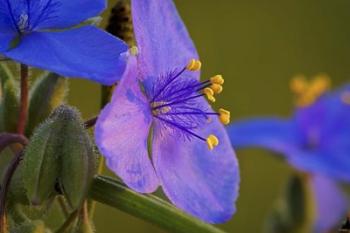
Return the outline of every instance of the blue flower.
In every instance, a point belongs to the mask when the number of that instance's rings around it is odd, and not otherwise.
[[[10,0],[0,0],[0,54],[21,63],[47,70],[66,76],[83,77],[104,84],[109,85],[115,83],[120,77],[125,68],[125,59],[120,55],[128,50],[124,42],[97,28],[92,26],[87,26],[75,27],[88,18],[98,15],[106,6],[105,0]]]
[[[207,96],[211,101],[215,101],[214,94],[222,91],[223,78],[219,75],[203,82],[199,81],[199,71],[201,64],[197,59],[198,55],[190,37],[171,0],[151,0],[145,1],[133,0],[132,5],[133,20],[138,50],[133,47],[128,62],[127,69],[111,100],[99,116],[95,131],[96,142],[102,154],[106,157],[107,165],[131,188],[139,192],[146,193],[154,192],[160,184],[168,198],[181,209],[207,222],[216,223],[227,221],[235,211],[235,201],[238,195],[239,175],[237,160],[222,123],[228,124],[230,113],[222,108],[218,113],[212,110],[204,97]]]
[[[317,78],[309,86],[301,79],[294,80],[292,87],[299,95],[297,102],[298,106],[294,114],[291,118],[287,119],[272,117],[266,117],[243,120],[230,125],[228,129],[231,141],[235,148],[258,147],[267,149],[282,154],[289,163],[297,169],[312,174],[317,204],[320,211],[316,225],[317,232],[321,232],[339,222],[340,218],[345,213],[347,205],[347,201],[333,180],[350,182],[350,173],[349,173],[350,161],[350,86],[345,86],[333,92],[327,92],[328,80],[321,78]],[[325,211],[329,206],[333,206],[331,218],[329,210]]]

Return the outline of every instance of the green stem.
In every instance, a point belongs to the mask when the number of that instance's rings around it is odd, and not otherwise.
[[[75,210],[75,211],[70,214],[70,215],[63,224],[55,233],[64,233],[71,225],[76,219],[79,213],[79,210]]]
[[[153,195],[145,195],[137,193],[129,189],[119,182],[111,178],[101,176],[97,176],[94,180],[90,193],[91,198],[101,203],[111,206],[134,216],[153,223],[171,232],[184,233],[198,232],[205,233],[224,233],[222,231],[193,217],[190,216],[179,210],[167,202]]]

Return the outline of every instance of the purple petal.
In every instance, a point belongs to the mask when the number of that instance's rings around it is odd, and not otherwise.
[[[296,152],[288,156],[289,163],[300,170],[313,173],[320,174],[330,177],[334,179],[343,181],[350,182],[350,173],[348,172],[350,165],[349,148],[332,148],[331,150],[327,150],[303,151]]]
[[[300,142],[294,128],[293,122],[287,120],[276,118],[257,118],[255,119],[251,119],[240,121],[235,122],[228,127],[228,131],[231,141],[232,145],[236,148],[259,147],[271,150],[285,155],[293,153],[300,147]]]
[[[312,176],[312,187],[314,192],[316,204],[316,212],[315,233],[323,233],[328,232],[343,220],[346,215],[346,212],[349,205],[349,202],[345,195],[341,190],[339,186],[332,180],[326,177],[318,175]]]
[[[106,0],[42,0],[40,1],[36,0],[34,1],[30,1],[31,11],[31,22],[33,27],[37,30],[45,29],[49,29],[66,28],[74,26],[84,21],[89,18],[99,15],[106,7]]]
[[[229,220],[236,209],[235,204],[238,195],[239,183],[239,170],[237,160],[224,128],[217,120],[213,118],[212,122],[205,125],[205,129],[200,130],[199,134],[206,137],[210,134],[215,134],[218,138],[220,142],[219,146],[210,151],[205,143],[196,138],[186,139],[180,137],[170,130],[161,126],[160,122],[155,122],[153,146],[153,155],[154,165],[166,195],[177,207],[209,223],[221,223]]]
[[[320,147],[330,147],[335,146],[335,147],[346,144],[350,145],[348,139],[350,136],[350,105],[344,102],[343,95],[347,93],[348,96],[350,92],[350,84],[337,90],[324,95],[312,105],[298,109],[294,117],[295,121],[298,126],[300,131],[304,134],[303,136],[309,140],[311,144],[315,144]]]
[[[148,136],[152,119],[149,105],[147,100],[141,91],[139,85],[137,78],[136,59],[132,56],[129,61],[128,68],[122,80],[115,91],[111,103],[103,109],[98,119],[95,130],[95,136],[98,147],[102,154],[107,160],[107,166],[119,176],[131,188],[139,192],[148,193],[155,191],[158,185],[158,180],[154,169],[148,156],[147,143]]]
[[[47,70],[66,76],[81,77],[95,81],[109,86],[119,80],[125,68],[126,58],[120,55],[127,51],[127,45],[123,42],[103,31],[91,26],[86,26],[80,28],[58,32],[37,32],[31,33],[24,37],[17,47],[4,53],[4,55],[21,63]]]
[[[177,68],[182,68],[193,58],[198,58],[197,52],[184,24],[179,15],[174,4],[171,0],[132,0],[132,10],[134,29],[138,48],[140,52],[139,61],[142,71],[146,77],[149,76],[153,77],[164,74]],[[194,72],[191,74],[198,78],[199,78],[199,72]]]

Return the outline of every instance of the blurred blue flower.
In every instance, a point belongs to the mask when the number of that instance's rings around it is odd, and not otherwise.
[[[344,215],[348,204],[344,195],[333,180],[350,182],[350,173],[349,173],[350,161],[350,86],[345,86],[333,92],[325,92],[327,84],[327,80],[317,79],[306,92],[304,83],[300,81],[294,83],[294,89],[303,93],[297,101],[298,106],[293,116],[288,119],[273,117],[266,117],[249,119],[235,122],[228,127],[230,138],[234,148],[258,147],[267,149],[282,154],[289,163],[297,169],[312,174],[312,180],[319,215],[315,227],[317,232],[323,232],[336,224]],[[326,208],[332,208],[331,212]]]
[[[226,132],[222,123],[228,124],[230,113],[224,109],[214,112],[204,97],[207,96],[211,101],[215,101],[214,94],[222,91],[223,78],[219,75],[203,82],[199,81],[199,71],[201,64],[197,59],[198,55],[186,29],[177,12],[175,6],[171,0],[152,0],[144,1],[134,0],[132,4],[133,20],[138,49],[132,48],[126,71],[111,100],[99,116],[95,131],[96,142],[100,150],[107,160],[108,167],[121,177],[127,185],[138,192],[149,193],[155,191],[160,184],[168,198],[177,206],[183,210],[207,222],[216,223],[227,221],[235,211],[235,201],[238,195],[239,179],[238,163]]]
[[[115,83],[120,77],[125,68],[125,59],[120,55],[128,50],[126,44],[120,40],[101,30],[92,26],[88,26],[74,27],[89,18],[98,15],[106,6],[106,0],[19,0],[0,0],[0,54],[19,62],[25,64],[58,73],[64,76],[73,76],[86,78],[104,84],[109,85]]]

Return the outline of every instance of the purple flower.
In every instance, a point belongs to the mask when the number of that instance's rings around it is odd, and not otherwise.
[[[72,76],[83,77],[104,84],[109,85],[114,83],[119,79],[125,68],[125,59],[120,55],[128,50],[126,44],[120,40],[101,30],[92,26],[87,26],[75,27],[88,18],[98,15],[106,6],[106,0],[0,0],[0,54],[21,63],[58,73],[64,76]]]
[[[168,198],[177,206],[183,210],[209,223],[220,223],[228,220],[235,211],[235,201],[238,195],[239,175],[237,160],[222,123],[229,123],[229,112],[221,108],[218,113],[212,110],[203,96],[207,96],[211,101],[215,101],[214,94],[222,91],[223,80],[221,76],[215,76],[208,81],[200,82],[199,77],[200,62],[196,60],[198,56],[192,41],[171,0],[150,0],[146,1],[134,0],[132,4],[133,20],[138,49],[132,49],[126,71],[111,100],[99,116],[95,131],[96,141],[101,152],[106,158],[108,167],[121,177],[130,188],[143,193],[149,193],[155,191],[160,184]]]
[[[300,89],[305,89],[305,85],[301,80],[294,82],[294,88],[302,92],[297,101],[298,106],[293,116],[288,119],[277,118],[273,117],[258,118],[238,121],[229,126],[228,130],[232,144],[235,148],[258,147],[267,149],[282,154],[289,163],[297,169],[311,174],[318,211],[318,217],[315,226],[316,232],[324,232],[332,227],[344,217],[348,202],[334,180],[350,182],[350,172],[349,174],[350,161],[350,86],[343,87],[333,92],[328,92],[324,93],[327,85],[327,80],[317,79],[303,91]],[[331,212],[327,209],[332,208]]]

